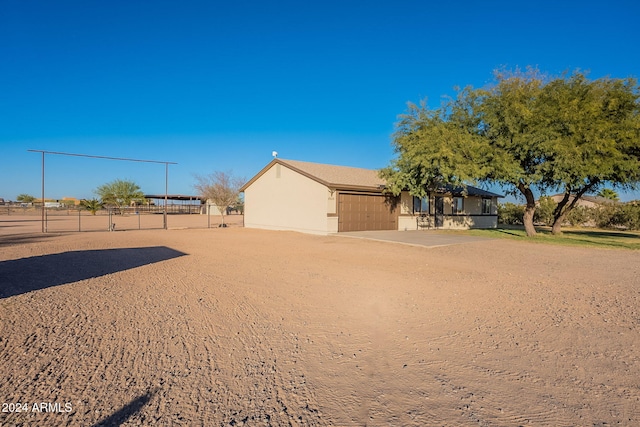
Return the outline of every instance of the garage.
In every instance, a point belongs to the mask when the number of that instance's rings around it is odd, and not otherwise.
[[[385,182],[381,179],[377,170],[341,166],[275,158],[241,188],[244,193],[244,227],[294,231],[323,235],[340,232],[401,230],[419,230],[419,220],[424,217],[437,219],[438,228],[495,228],[497,223],[497,199],[500,195],[470,186],[442,189],[421,200],[404,191],[396,198],[385,194]],[[454,201],[462,210],[453,211]]]
[[[338,196],[338,232],[363,231],[386,230],[397,230],[398,210],[393,208],[393,200],[383,195],[377,194],[368,194],[340,193]]]

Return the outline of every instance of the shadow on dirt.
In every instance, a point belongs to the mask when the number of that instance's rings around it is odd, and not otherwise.
[[[53,237],[58,237],[64,234],[59,233],[55,234],[33,233],[26,233],[24,234],[14,234],[4,235],[0,236],[0,247],[14,245],[19,244],[36,243],[41,242]],[[8,227],[14,227],[13,225]],[[2,227],[6,228],[7,226]]]
[[[0,299],[50,287],[76,282],[167,260],[186,255],[185,253],[162,246],[149,247],[74,251],[5,261],[0,261]]]
[[[129,418],[139,412],[149,401],[158,389],[154,389],[138,397],[108,417],[92,426],[95,427],[119,426],[126,422]]]

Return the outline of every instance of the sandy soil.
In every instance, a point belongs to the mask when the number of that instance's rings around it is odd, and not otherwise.
[[[0,236],[0,385],[0,425],[88,426],[92,425],[277,426],[391,426],[640,425],[640,252],[586,249],[494,240],[431,249],[339,237],[323,237],[231,227],[226,229],[149,230],[116,232]],[[18,413],[15,403],[26,403]]]
[[[95,216],[86,211],[79,212],[72,210],[60,210],[47,213],[44,227],[47,232],[54,233],[100,231],[109,231],[110,224],[114,224],[114,231],[125,231],[151,229],[164,229],[164,215],[158,214],[143,213],[139,215],[128,213],[124,215],[115,215],[109,216],[105,211],[101,211]],[[0,236],[33,233],[41,233],[43,228],[41,214],[33,211],[28,214],[16,215],[15,213],[8,215],[0,213]],[[184,228],[217,228],[222,221],[220,215],[212,215],[208,219],[206,215],[193,214],[189,215],[169,214],[167,218],[167,227],[171,229]],[[236,226],[242,225],[243,217],[237,214],[225,215],[225,223]]]

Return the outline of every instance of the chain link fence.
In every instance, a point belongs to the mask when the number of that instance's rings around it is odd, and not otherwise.
[[[116,209],[101,209],[94,214],[86,210],[75,208],[44,208],[44,221],[42,207],[0,206],[0,234],[15,234],[19,232],[29,233],[43,231],[52,233],[69,232],[113,231],[164,229],[164,209],[146,209],[126,208],[122,210]],[[222,222],[221,215],[208,215],[199,211],[185,212],[168,209],[167,218],[167,228],[210,228],[219,227]],[[243,226],[242,215],[238,214],[232,214],[224,216],[224,223],[230,226]]]

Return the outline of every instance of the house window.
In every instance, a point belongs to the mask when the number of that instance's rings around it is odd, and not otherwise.
[[[463,213],[463,202],[464,198],[462,197],[454,197],[453,199],[452,208],[452,212],[454,215]]]
[[[488,198],[484,198],[483,200],[482,198],[482,214],[491,214],[492,202],[492,200]]]
[[[429,214],[429,201],[428,197],[426,197],[420,198],[415,196],[413,198],[413,208],[414,214]]]

